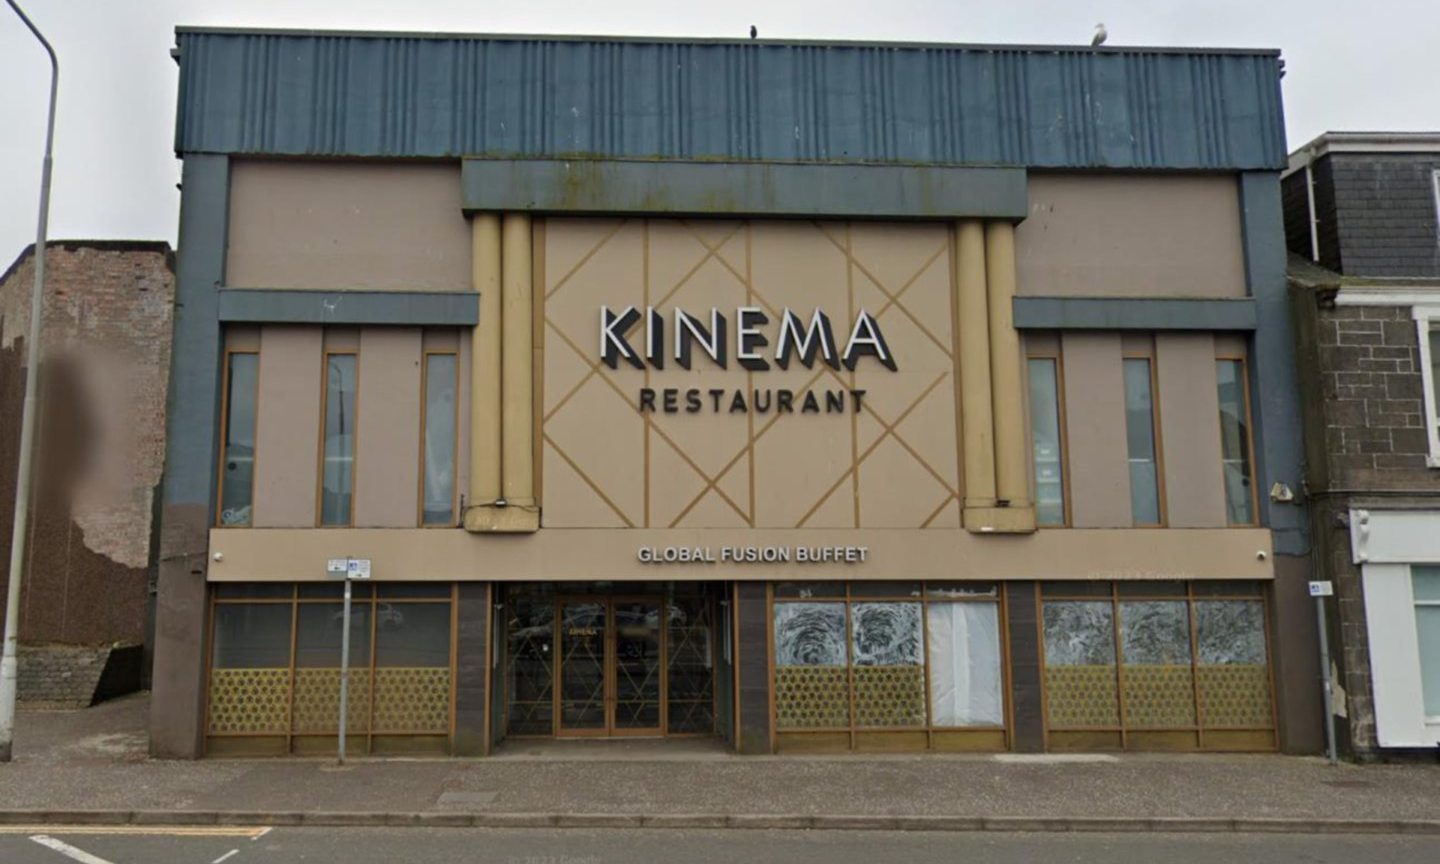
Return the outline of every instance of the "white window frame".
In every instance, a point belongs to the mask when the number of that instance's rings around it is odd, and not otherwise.
[[[1422,402],[1425,414],[1428,445],[1426,465],[1431,468],[1440,468],[1440,407],[1437,403],[1430,345],[1430,334],[1433,329],[1440,329],[1440,304],[1432,305],[1415,305],[1412,309],[1412,316],[1416,324],[1422,380]]]

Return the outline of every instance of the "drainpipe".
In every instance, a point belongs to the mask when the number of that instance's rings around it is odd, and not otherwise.
[[[52,46],[13,0],[5,0],[42,45],[49,56],[51,68],[47,130],[43,161],[36,243],[34,249],[34,283],[32,288],[27,350],[27,359],[17,474],[16,499],[10,551],[8,591],[4,627],[3,652],[0,656],[0,762],[11,761],[18,678],[17,653],[20,596],[30,495],[36,390],[39,374],[41,326],[53,147],[58,81],[58,60]]]
[[[1312,261],[1318,263],[1320,258],[1318,235],[1318,219],[1317,219],[1312,166],[1314,159],[1314,150],[1307,151],[1305,170],[1305,176],[1311,255]]]

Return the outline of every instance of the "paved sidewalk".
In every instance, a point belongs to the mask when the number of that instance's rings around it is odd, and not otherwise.
[[[782,816],[792,824],[819,824],[810,816],[917,817],[981,820],[1143,820],[1186,818],[1215,821],[1217,830],[1235,829],[1234,820],[1283,820],[1295,831],[1316,820],[1409,821],[1409,830],[1440,830],[1440,765],[1328,766],[1322,759],[1261,755],[1132,755],[1081,758],[926,754],[825,757],[738,757],[697,745],[677,750],[643,746],[585,748],[522,747],[486,760],[361,760],[342,770],[323,760],[256,760],[152,761],[146,757],[146,697],[134,696],[78,712],[21,712],[13,763],[0,766],[0,818],[16,821],[27,811],[110,811],[117,821],[162,819],[166,813],[206,820],[225,814],[271,814],[294,823],[307,814],[391,814],[391,821],[465,822],[467,816],[490,814],[496,823],[534,817],[542,824],[607,823],[598,815],[645,817],[648,825],[671,817],[705,817],[709,824],[751,824]]]

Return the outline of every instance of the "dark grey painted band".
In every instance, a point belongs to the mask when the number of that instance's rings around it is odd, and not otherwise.
[[[163,503],[167,509],[179,505],[214,505],[215,453],[218,446],[220,403],[220,334],[216,286],[223,280],[228,228],[228,156],[191,155],[184,160],[179,236],[184,252],[178,256],[170,383],[167,407],[167,442]]]
[[[1020,220],[1027,214],[1028,204],[1025,170],[1018,168],[985,168],[781,163],[466,159],[462,171],[463,207],[468,211],[502,211],[613,214],[736,215],[800,217],[920,219],[989,218]]]
[[[1255,395],[1252,406],[1261,524],[1271,528],[1277,554],[1302,555],[1309,552],[1307,520],[1302,497],[1298,503],[1273,503],[1267,494],[1274,483],[1282,482],[1299,495],[1301,491],[1303,446],[1292,323],[1287,292],[1285,239],[1278,172],[1258,171],[1239,174],[1242,239],[1247,281],[1255,304],[1257,324],[1250,348],[1250,390]]]
[[[478,294],[470,291],[435,292],[329,291],[227,288],[219,291],[219,320],[223,322],[266,323],[308,323],[313,324],[441,326],[473,326],[477,324],[479,311]]]
[[[1188,330],[1221,331],[1251,331],[1257,327],[1256,303],[1250,299],[1092,298],[1043,297],[1016,297],[1013,302],[1015,326],[1022,329]]]

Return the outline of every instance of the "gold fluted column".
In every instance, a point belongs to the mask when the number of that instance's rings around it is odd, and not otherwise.
[[[533,447],[533,306],[531,225],[528,217],[480,213],[472,217],[472,282],[479,295],[479,321],[472,335],[471,464],[464,527],[476,532],[521,532],[538,530],[539,515],[535,505]]]
[[[991,391],[993,404],[995,477],[996,504],[1012,511],[994,525],[995,530],[1025,531],[1034,529],[1034,511],[1031,499],[1028,455],[1030,449],[1024,422],[1024,402],[1025,396],[1019,335],[1014,325],[1013,304],[1016,288],[1014,227],[1010,222],[992,221],[985,225],[985,254],[989,328]]]
[[[958,330],[957,339],[959,358],[963,459],[965,484],[964,497],[965,525],[970,527],[972,510],[993,508],[996,498],[988,318],[987,305],[984,226],[979,220],[965,220],[956,225],[956,257]]]
[[[535,503],[533,451],[533,346],[532,227],[529,215],[507,214],[502,219],[502,412],[503,492],[509,507],[534,509]]]
[[[479,295],[479,319],[472,333],[470,473],[464,526],[470,530],[487,530],[490,519],[483,518],[501,495],[501,242],[500,219],[497,214],[480,213],[472,216],[472,287]]]

